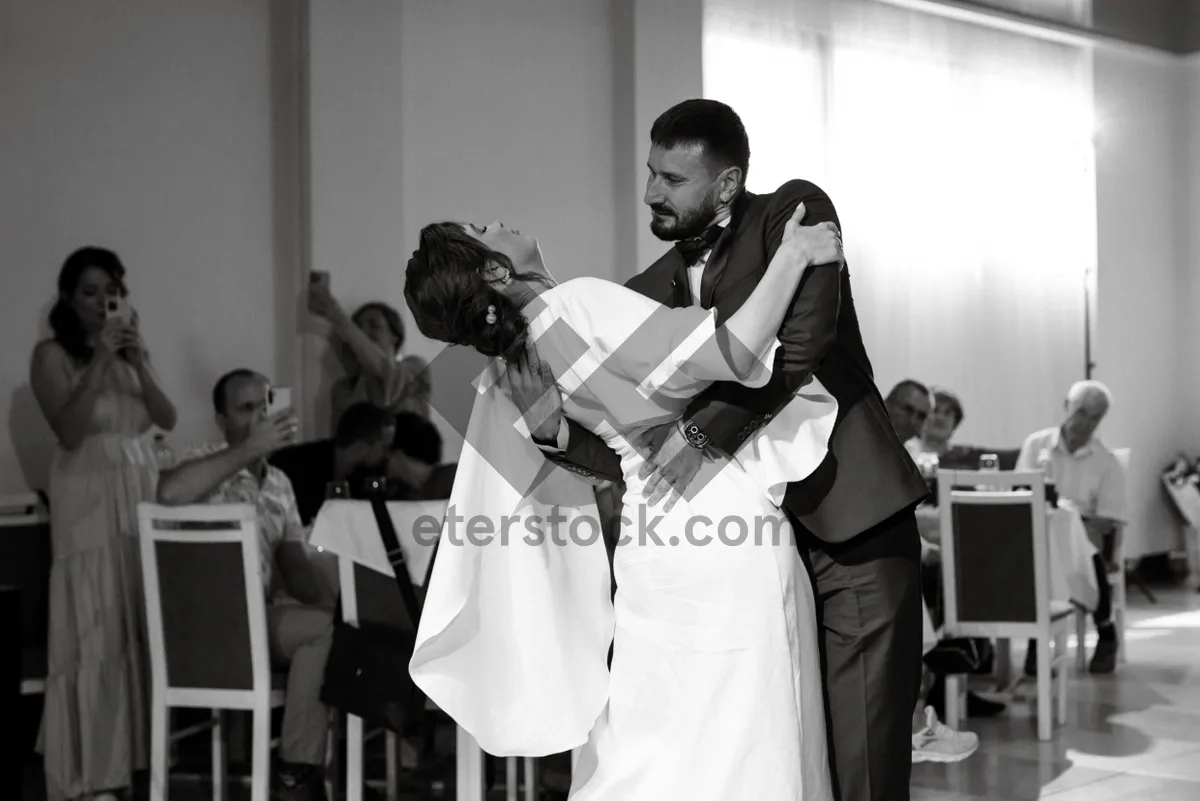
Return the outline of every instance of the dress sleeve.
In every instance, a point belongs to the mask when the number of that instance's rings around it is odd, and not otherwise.
[[[413,682],[491,755],[541,757],[582,747],[608,699],[607,656],[615,622],[607,556],[592,487],[573,473],[553,467],[514,426],[521,415],[499,388],[500,371],[493,361],[480,382],[451,491],[409,667]]]
[[[659,394],[671,397],[691,397],[714,381],[733,381],[752,387],[762,386],[770,379],[772,361],[780,343],[774,339],[756,356],[754,369],[744,375],[735,370],[726,355],[726,348],[741,346],[724,342],[724,332],[717,328],[715,311],[696,307],[670,308],[616,283],[594,278],[581,278],[564,285],[566,313],[563,322],[575,328],[582,342],[589,342],[603,364],[605,371],[633,380],[644,398]]]

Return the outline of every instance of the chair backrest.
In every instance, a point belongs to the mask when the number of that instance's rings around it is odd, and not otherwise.
[[[405,579],[386,575],[342,557],[339,561],[339,578],[343,620],[357,626],[369,626],[401,632],[415,633],[418,621],[412,619],[396,581]]]
[[[424,587],[428,580],[448,505],[447,499],[413,501],[391,501],[386,504],[414,586]]]
[[[1044,476],[1041,472],[994,472],[938,470],[946,625],[949,630],[958,624],[987,623],[1048,623],[1050,586]]]
[[[164,689],[189,689],[247,691],[269,689],[271,672],[266,627],[265,595],[261,577],[256,512],[249,504],[201,505],[170,507],[141,502],[138,511],[152,673],[155,686]]]
[[[457,463],[439,465],[434,468],[422,489],[421,496],[425,499],[449,499],[450,497],[457,468]]]
[[[408,632],[415,632],[418,620],[410,613],[397,581],[408,581],[414,589],[413,596],[420,602],[421,592],[429,576],[447,504],[444,500],[391,501],[386,504],[408,571],[395,577],[383,574],[342,557],[339,561],[339,580],[341,588],[344,620],[356,624],[370,624]]]

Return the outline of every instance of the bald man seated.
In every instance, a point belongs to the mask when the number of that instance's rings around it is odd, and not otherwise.
[[[1038,470],[1049,469],[1060,497],[1069,501],[1078,509],[1089,537],[1100,551],[1093,559],[1099,586],[1099,600],[1094,616],[1099,638],[1090,666],[1091,673],[1111,673],[1115,669],[1117,654],[1116,632],[1111,619],[1111,589],[1108,583],[1106,563],[1112,559],[1116,529],[1127,522],[1125,473],[1115,455],[1096,435],[1096,430],[1112,406],[1112,395],[1105,385],[1097,381],[1081,381],[1072,386],[1065,401],[1065,417],[1059,425],[1032,434],[1024,441],[1016,466],[1016,470]],[[1036,662],[1027,655],[1025,669],[1030,676],[1036,671]]]

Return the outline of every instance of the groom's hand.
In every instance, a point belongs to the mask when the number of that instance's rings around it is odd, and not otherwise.
[[[671,422],[654,427],[643,434],[640,449],[646,460],[639,472],[639,478],[645,481],[643,496],[647,498],[647,504],[653,506],[667,496],[662,512],[668,512],[685,492],[700,468],[704,455],[704,451],[689,444],[675,423]]]
[[[508,395],[524,418],[534,439],[546,442],[556,441],[561,421],[561,398],[551,367],[541,360],[534,346],[530,343],[521,357],[509,361],[506,366]]]

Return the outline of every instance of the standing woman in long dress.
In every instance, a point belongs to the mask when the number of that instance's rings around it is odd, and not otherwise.
[[[170,431],[176,423],[176,409],[160,386],[137,328],[137,319],[106,321],[106,300],[127,295],[124,265],[112,251],[88,247],[69,255],[58,277],[58,299],[49,317],[53,336],[34,347],[30,382],[40,407],[58,440],[49,475],[52,552],[50,591],[48,672],[39,749],[44,756],[47,799],[103,801],[128,793],[134,771],[146,768],[148,748],[148,675],[137,517],[137,503],[154,498],[158,473],[149,438],[151,425]]]

